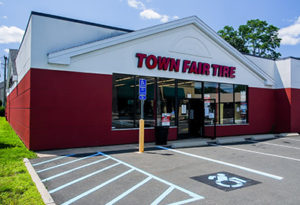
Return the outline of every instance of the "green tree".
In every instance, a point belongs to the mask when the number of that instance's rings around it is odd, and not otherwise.
[[[243,39],[239,37],[238,31],[235,31],[233,27],[229,26],[225,26],[223,29],[223,30],[218,31],[218,34],[225,40],[238,50],[241,52],[246,53],[248,54],[249,52],[248,48],[245,45],[245,43]]]
[[[234,30],[234,28],[230,26],[226,26],[221,30],[217,33],[225,40],[238,50],[244,53],[262,57],[266,57],[276,59],[282,55],[278,52],[276,52],[276,48],[279,48],[281,39],[278,36],[278,30],[280,29],[272,25],[269,25],[266,21],[262,21],[258,19],[248,20],[246,25],[240,25],[238,30]]]

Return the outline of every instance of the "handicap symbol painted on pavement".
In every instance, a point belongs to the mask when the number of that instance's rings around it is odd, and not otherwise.
[[[231,191],[237,189],[243,188],[261,183],[261,182],[244,177],[234,174],[227,172],[223,171],[221,172],[220,172],[209,174],[199,176],[191,177],[191,178],[195,180],[206,184],[222,190],[228,192],[226,191]]]
[[[214,180],[217,185],[229,188],[238,188],[244,186],[247,182],[248,181],[235,177],[227,177],[226,174],[222,173],[218,173],[217,175],[212,175],[207,178],[210,180]]]

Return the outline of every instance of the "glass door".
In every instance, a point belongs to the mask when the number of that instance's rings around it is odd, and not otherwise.
[[[200,137],[204,136],[204,104],[202,99],[189,99],[189,131],[190,137]]]
[[[202,99],[182,99],[179,101],[178,112],[178,137],[182,139],[185,138],[199,137],[204,136],[204,104]]]
[[[178,137],[181,138],[187,138],[189,135],[189,100],[187,99],[181,99],[180,101],[179,99],[178,112]]]

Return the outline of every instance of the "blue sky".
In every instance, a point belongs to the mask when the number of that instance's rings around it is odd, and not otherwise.
[[[235,28],[251,19],[256,19],[265,20],[269,23],[280,28],[281,36],[283,40],[279,51],[283,57],[291,56],[300,57],[300,0],[196,0],[113,0],[87,0],[83,1],[73,0],[0,0],[0,60],[3,65],[3,55],[7,55],[7,48],[18,48],[31,11],[35,11],[77,19],[108,25],[135,30],[143,28],[184,17],[195,15],[216,31],[222,29],[225,25],[229,25]],[[3,78],[3,66],[1,64],[0,75],[1,82]]]

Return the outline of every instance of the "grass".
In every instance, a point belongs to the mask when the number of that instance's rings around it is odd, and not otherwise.
[[[37,157],[35,153],[27,149],[5,119],[4,117],[0,117],[0,204],[7,204],[12,205],[16,204],[29,205],[33,205],[44,204],[39,193],[26,168],[23,162],[23,158],[33,158]]]

